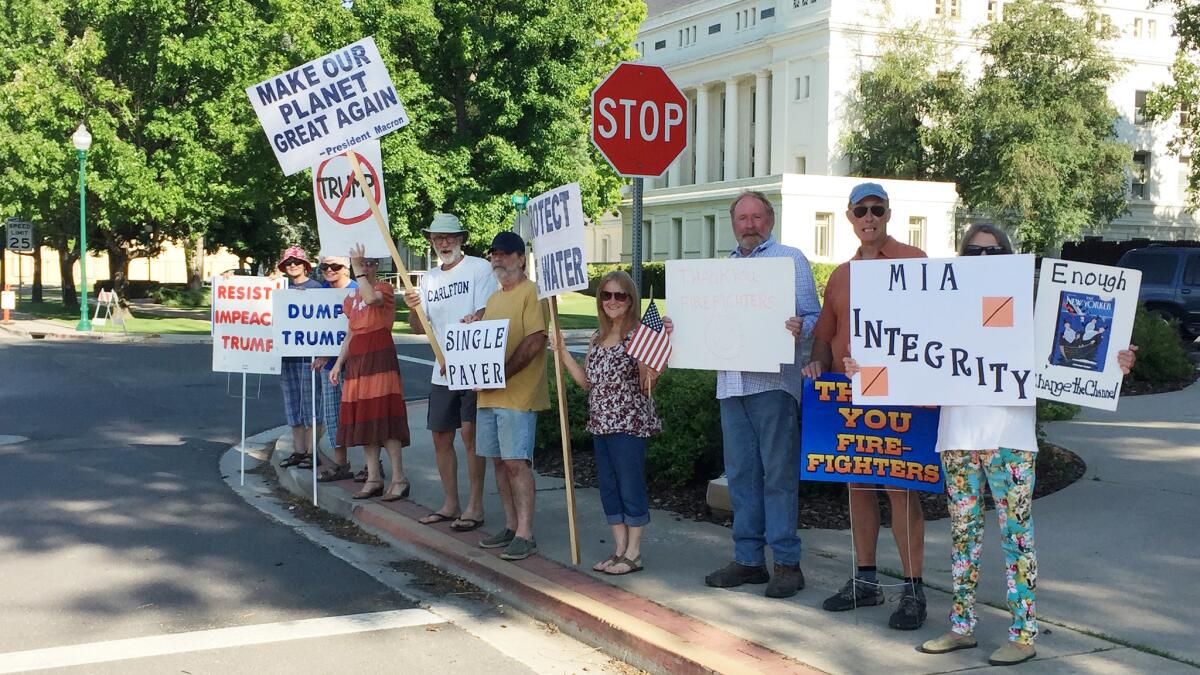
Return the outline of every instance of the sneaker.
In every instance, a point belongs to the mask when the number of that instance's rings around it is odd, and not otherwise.
[[[795,595],[800,589],[804,588],[805,582],[804,577],[799,565],[789,566],[775,563],[774,570],[764,595],[770,598],[787,598]]]
[[[922,584],[906,584],[899,602],[899,606],[889,619],[889,626],[894,629],[905,630],[915,630],[921,627],[926,618],[926,602]]]
[[[767,583],[770,578],[765,565],[753,566],[746,566],[733,562],[725,567],[710,574],[705,577],[705,582],[709,587],[724,588],[730,588],[739,586],[743,584],[760,584]]]
[[[989,664],[997,666],[1009,666],[1018,664],[1033,658],[1036,656],[1036,651],[1033,645],[1009,641],[1003,646],[994,651],[990,656],[988,660]]]
[[[837,593],[823,601],[823,610],[836,612],[852,610],[857,607],[882,605],[885,601],[882,589],[876,584],[863,581],[852,577]]]
[[[500,558],[511,561],[522,560],[532,555],[537,552],[537,547],[534,540],[521,537],[514,536],[504,551],[500,554]]]
[[[939,637],[928,640],[919,646],[918,650],[924,653],[931,654],[942,654],[962,649],[973,648],[977,646],[976,638],[972,635],[964,635],[953,632],[949,632]]]
[[[484,539],[479,542],[479,546],[486,549],[502,548],[508,546],[515,536],[515,532],[509,529],[506,529],[500,533]]]

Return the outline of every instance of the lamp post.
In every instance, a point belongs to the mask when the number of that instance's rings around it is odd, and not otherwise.
[[[86,194],[85,169],[86,155],[92,144],[92,137],[82,122],[72,136],[72,142],[77,151],[79,162],[80,225],[80,254],[81,286],[79,290],[80,298],[80,320],[75,328],[79,331],[92,331],[92,325],[88,315],[88,292],[86,270],[86,255],[87,251],[85,198]]]
[[[510,201],[515,211],[515,215],[513,227],[513,231],[520,235],[521,234],[521,214],[525,209],[528,201],[528,197],[521,193],[517,193],[512,196]]]

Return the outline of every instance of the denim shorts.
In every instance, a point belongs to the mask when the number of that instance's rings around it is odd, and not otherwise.
[[[478,408],[476,418],[476,456],[496,458],[507,460],[525,460],[532,463],[537,415],[536,411],[524,411],[501,408]]]

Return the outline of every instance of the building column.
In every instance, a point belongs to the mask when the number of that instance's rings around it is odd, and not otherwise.
[[[769,160],[769,146],[768,135],[770,120],[768,97],[771,73],[767,70],[762,70],[757,73],[756,79],[755,102],[755,129],[754,150],[755,154],[753,172],[754,177],[760,177],[768,174]]]
[[[725,97],[724,162],[724,175],[723,180],[730,181],[738,178],[738,131],[739,127],[738,112],[739,83],[736,78],[731,78],[726,81]]]
[[[669,165],[666,176],[667,182],[667,187],[677,187],[681,185],[680,176],[682,169],[681,165],[683,157],[682,151],[679,156]]]
[[[708,85],[702,84],[697,87],[696,98],[696,117],[694,147],[696,159],[695,184],[703,184],[709,182],[708,172],[709,154],[708,142],[709,138],[709,90]]]
[[[771,174],[779,174],[791,172],[792,168],[788,166],[791,152],[788,140],[788,131],[787,124],[789,117],[788,113],[791,100],[788,94],[788,89],[791,79],[787,61],[770,65],[772,81],[770,142],[772,146],[770,158]]]

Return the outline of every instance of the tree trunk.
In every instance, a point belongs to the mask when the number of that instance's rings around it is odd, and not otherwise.
[[[79,299],[73,276],[73,265],[79,256],[68,245],[65,235],[57,243],[56,248],[58,252],[60,275],[62,279],[62,303],[67,309],[77,310],[79,306]]]
[[[113,290],[116,294],[117,304],[117,311],[123,317],[131,316],[126,296],[127,292],[130,259],[126,250],[119,245],[109,244],[106,248],[108,255],[110,271],[113,285]]]
[[[205,255],[205,242],[203,234],[197,233],[192,233],[185,239],[184,244],[187,273],[187,286],[189,290],[198,291],[203,288],[203,283]]]
[[[31,302],[40,303],[44,301],[43,293],[41,247],[40,243],[34,247],[33,254],[34,271]]]

